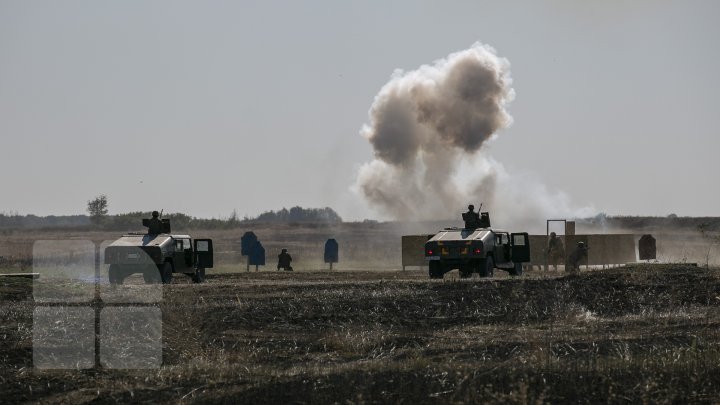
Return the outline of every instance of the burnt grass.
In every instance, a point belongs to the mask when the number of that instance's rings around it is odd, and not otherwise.
[[[163,366],[154,370],[38,370],[33,368],[32,341],[32,281],[0,278],[1,310],[0,388],[3,402],[102,403],[134,402],[159,403],[464,403],[651,402],[698,403],[720,401],[720,271],[679,265],[642,265],[570,275],[534,273],[518,278],[428,281],[424,272],[256,272],[210,276],[206,284],[196,285],[180,280],[163,290]]]

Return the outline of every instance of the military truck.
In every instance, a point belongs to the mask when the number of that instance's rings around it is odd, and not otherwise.
[[[460,278],[469,278],[476,272],[482,277],[493,277],[495,268],[504,270],[515,276],[522,275],[522,262],[530,262],[530,249],[528,233],[512,233],[491,228],[489,213],[483,212],[480,217],[477,228],[445,228],[436,234],[425,243],[425,258],[429,265],[429,278],[443,278],[444,274],[455,269],[459,270]]]
[[[146,283],[171,283],[174,273],[181,273],[190,277],[196,283],[204,282],[206,269],[213,267],[213,248],[211,239],[194,239],[189,235],[171,233],[169,220],[163,218],[160,233],[127,233],[106,247],[104,254],[104,263],[109,265],[109,283],[114,284],[121,284],[129,275],[141,273]],[[143,220],[143,225],[147,226],[149,220]]]

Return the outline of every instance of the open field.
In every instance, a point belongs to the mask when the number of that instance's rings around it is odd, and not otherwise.
[[[400,271],[400,235],[430,233],[437,225],[366,224],[259,226],[247,229],[193,231],[192,236],[214,238],[217,263],[205,284],[196,285],[179,275],[171,286],[162,286],[162,300],[155,306],[162,311],[161,367],[146,370],[94,368],[82,370],[39,370],[33,366],[33,311],[37,309],[31,279],[0,279],[0,387],[5,402],[92,403],[142,402],[153,403],[232,403],[433,402],[539,403],[544,402],[720,402],[720,271],[720,246],[716,235],[709,238],[692,231],[654,230],[660,262],[698,262],[700,267],[678,264],[642,265],[572,274],[531,272],[517,279],[497,270],[495,279],[458,280],[456,271],[449,273],[444,281],[428,280],[426,271]],[[0,234],[0,255],[29,259],[35,240],[51,239],[104,241],[116,239],[117,232],[44,230],[5,231]],[[252,229],[266,246],[268,265],[258,271],[245,272],[244,258],[238,255],[240,235]],[[324,241],[332,236],[340,243],[339,271],[328,272],[321,259]],[[295,273],[274,272],[274,255],[283,246],[293,252]],[[32,271],[31,260],[22,269],[18,263],[0,266],[0,272]]]
[[[474,402],[504,403],[579,402],[718,402],[720,396],[720,271],[680,265],[645,265],[569,275],[533,273],[517,278],[429,281],[424,272],[371,271],[257,272],[211,276],[206,284],[194,285],[182,279],[162,289],[162,367],[148,370],[38,370],[33,368],[33,302],[31,280],[0,279],[1,318],[0,380],[3,402],[106,403],[126,402],[169,403],[343,403],[348,402],[421,403]]]

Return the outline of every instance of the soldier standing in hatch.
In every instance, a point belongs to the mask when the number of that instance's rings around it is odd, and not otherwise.
[[[159,212],[157,211],[153,211],[152,213],[152,217],[148,222],[148,234],[160,234],[162,230],[162,222],[159,218]]]
[[[558,263],[564,258],[565,254],[563,243],[561,238],[557,237],[555,232],[550,232],[550,238],[548,242],[548,247],[547,251],[548,257],[548,263],[553,266],[553,270],[557,271],[557,267]]]
[[[277,269],[278,271],[282,268],[287,271],[293,271],[293,270],[290,264],[292,260],[292,258],[288,252],[287,254],[287,249],[283,248],[278,256],[278,262]]]
[[[479,213],[474,212],[474,205],[468,205],[468,212],[462,214],[462,217],[465,223],[465,229],[474,229],[479,226],[480,218]]]
[[[573,272],[579,272],[580,268],[580,264],[587,259],[588,249],[585,245],[583,241],[578,242],[577,247],[570,255],[568,259],[568,271]]]

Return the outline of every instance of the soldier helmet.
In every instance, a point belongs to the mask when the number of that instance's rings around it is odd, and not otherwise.
[[[281,251],[281,253],[287,253],[287,249],[286,248],[282,248]]]
[[[157,217],[159,216],[159,212],[157,211],[153,211],[152,213],[152,217]]]
[[[474,209],[474,205],[470,204],[472,205],[468,205],[468,210],[473,211]]]
[[[555,232],[551,232],[550,235],[552,237],[556,237],[556,233]]]

